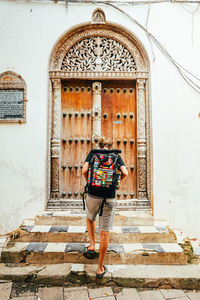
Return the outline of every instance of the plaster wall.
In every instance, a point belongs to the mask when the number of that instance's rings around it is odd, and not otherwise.
[[[48,60],[52,49],[57,39],[68,29],[78,24],[91,21],[92,12],[98,6],[94,4],[69,4],[67,9],[64,3],[16,1],[3,1],[0,4],[0,73],[9,70],[16,72],[23,77],[27,85],[27,123],[22,125],[16,124],[0,124],[0,201],[1,205],[0,216],[0,232],[7,232],[18,227],[24,218],[33,217],[38,212],[43,210],[46,200],[47,139],[48,83]],[[200,180],[200,143],[199,139],[200,125],[200,96],[184,81],[175,68],[154,45],[153,50],[144,31],[119,12],[110,7],[103,5],[97,5],[104,10],[107,20],[121,25],[125,27],[136,35],[145,47],[150,60],[151,70],[152,131],[153,139],[153,178],[154,212],[155,218],[167,220],[171,226],[181,228],[191,237],[200,237],[198,229],[198,213],[200,209],[199,184]],[[200,64],[199,60],[200,46],[200,37],[197,31],[200,25],[199,10],[194,16],[192,29],[192,16],[179,4],[169,3],[151,4],[148,25],[149,31],[155,35],[177,61],[199,77]],[[149,5],[142,5],[128,6],[120,6],[145,27]],[[185,8],[191,12],[195,9],[196,5],[184,4]]]

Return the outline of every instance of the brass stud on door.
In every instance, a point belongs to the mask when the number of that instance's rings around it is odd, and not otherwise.
[[[130,139],[130,144],[133,145],[134,144],[134,140],[132,139]]]
[[[122,142],[119,140],[117,140],[117,144],[120,144]]]
[[[87,112],[87,116],[88,118],[92,115],[91,114],[90,112]]]
[[[62,197],[65,197],[66,196],[66,192],[62,192]]]
[[[130,115],[130,119],[133,119],[134,118],[134,114],[132,113],[130,113],[129,117]]]
[[[63,112],[63,117],[64,119],[67,115],[66,112]]]
[[[76,165],[73,167],[77,170],[78,169],[78,165]]]
[[[127,196],[127,192],[125,192],[123,194],[125,198]]]
[[[66,139],[62,139],[63,144],[66,144],[67,139],[66,141]]]
[[[84,192],[80,192],[80,195],[83,196]]]
[[[78,192],[76,192],[78,191],[74,192],[75,197],[78,196]]]
[[[103,116],[104,119],[107,119],[108,115],[107,113],[104,113]]]
[[[117,119],[120,119],[121,115],[122,114],[118,113],[116,115]]]
[[[70,171],[72,169],[72,165],[70,165],[68,167]]]
[[[121,195],[121,193],[119,191],[117,194],[117,197],[120,197]]]
[[[127,140],[125,138],[123,142],[126,146],[127,143]]]
[[[68,167],[66,165],[62,165],[62,169],[64,170]]]
[[[83,144],[85,140],[83,139],[85,138],[81,138],[80,141],[82,144]]]
[[[90,143],[90,139],[87,139],[87,143],[89,144]]]
[[[124,119],[128,118],[127,117],[127,114],[125,112],[123,115]]]
[[[71,144],[73,141],[73,139],[71,138],[67,140],[69,141],[68,142]]]
[[[134,192],[130,192],[130,196],[133,197],[134,197]]]
[[[71,197],[72,195],[72,193],[70,192],[68,192],[68,196]]]
[[[78,143],[79,139],[77,138],[74,139],[74,140],[76,144]]]
[[[76,113],[74,114],[76,118],[80,115],[79,114],[78,112],[74,112]]]
[[[134,171],[134,166],[132,164],[130,167],[131,172],[132,171]]]
[[[69,118],[71,118],[73,114],[71,112],[69,113],[68,114]]]
[[[83,112],[81,112],[81,117],[84,117],[85,115],[85,113]]]

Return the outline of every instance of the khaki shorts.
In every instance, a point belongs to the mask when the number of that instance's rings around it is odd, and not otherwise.
[[[103,208],[103,213],[101,217],[99,215],[99,224],[100,230],[105,231],[109,231],[111,230],[113,226],[113,222],[115,213],[116,204],[116,200],[115,198],[109,199],[111,198],[107,198]],[[86,213],[89,220],[94,221],[96,217],[100,210],[100,209],[103,199],[102,197],[97,197],[89,195],[87,195],[86,198]]]

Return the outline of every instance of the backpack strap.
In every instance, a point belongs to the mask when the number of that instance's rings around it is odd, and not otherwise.
[[[83,210],[85,210],[85,194],[89,193],[88,192],[88,183],[87,183],[84,188],[84,192],[82,197],[83,205]]]
[[[105,203],[106,203],[106,197],[104,197],[100,208],[99,215],[100,216],[102,216],[103,212],[103,208]]]

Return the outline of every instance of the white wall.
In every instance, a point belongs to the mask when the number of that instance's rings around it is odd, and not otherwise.
[[[69,4],[67,10],[64,4],[49,2],[44,3],[20,1],[0,1],[0,72],[11,70],[21,75],[27,84],[27,123],[22,125],[0,124],[0,201],[1,205],[0,216],[0,232],[6,232],[18,227],[24,218],[31,217],[44,208],[46,187],[47,118],[48,86],[48,61],[50,53],[57,39],[70,27],[91,20],[92,13],[97,6],[82,4]],[[162,54],[154,45],[155,59],[153,61],[153,53],[145,33],[135,24],[112,8],[100,5],[106,15],[107,21],[120,24],[132,31],[141,41],[146,49],[151,63],[151,86],[153,149],[154,213],[156,218],[165,219],[173,226],[180,227],[190,236],[200,237],[198,229],[198,215],[200,208],[199,186],[200,178],[200,143],[199,139],[200,125],[200,97],[185,82],[171,63]],[[198,31],[200,25],[199,10],[194,16],[194,28],[192,40],[192,16],[179,4],[151,4],[148,27],[149,31],[157,37],[178,62],[200,77],[199,70],[200,37]],[[148,5],[139,5],[129,6],[123,5],[122,8],[143,25],[146,25]],[[195,9],[196,5],[184,4],[185,8],[191,11]]]

